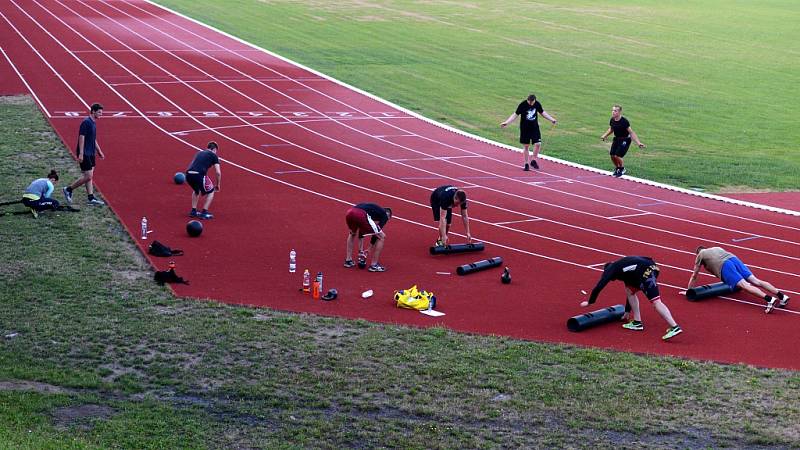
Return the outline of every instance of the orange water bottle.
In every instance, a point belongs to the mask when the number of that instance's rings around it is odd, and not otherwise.
[[[320,295],[319,283],[315,278],[315,280],[312,284],[312,298],[315,299],[319,299]]]

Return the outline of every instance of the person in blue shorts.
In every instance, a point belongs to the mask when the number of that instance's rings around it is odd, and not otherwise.
[[[85,186],[88,198],[88,204],[101,206],[106,204],[101,200],[94,197],[93,176],[95,164],[95,155],[99,155],[101,159],[105,159],[105,155],[96,141],[96,121],[102,116],[103,106],[97,102],[91,105],[89,116],[84,119],[80,126],[76,154],[82,174],[80,178],[62,189],[67,203],[72,204],[73,190],[84,184]]]
[[[696,258],[693,272],[688,283],[688,288],[694,287],[701,266],[705,267],[708,271],[720,279],[732,289],[739,288],[766,302],[765,313],[770,313],[776,304],[782,308],[786,307],[789,301],[789,297],[768,282],[756,278],[749,269],[739,258],[719,247],[706,248],[700,245],[696,250]],[[767,291],[771,294],[766,294],[762,289]]]
[[[29,208],[34,218],[38,218],[38,213],[47,210],[55,210],[59,208],[59,202],[51,197],[54,190],[54,184],[59,180],[59,176],[55,170],[51,170],[46,178],[40,178],[33,181],[26,189],[22,199],[22,203]]]

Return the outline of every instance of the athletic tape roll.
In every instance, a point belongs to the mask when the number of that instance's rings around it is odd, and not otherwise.
[[[464,265],[457,267],[456,271],[458,275],[465,275],[476,272],[499,266],[503,263],[503,258],[498,256],[493,258],[487,259]]]
[[[567,322],[567,327],[569,331],[576,332],[582,331],[588,328],[605,323],[620,320],[625,311],[624,305],[615,305],[610,307],[571,317]]]
[[[484,250],[484,243],[473,243],[471,244],[456,244],[445,246],[434,246],[430,247],[430,255],[460,253],[480,251]]]
[[[687,289],[686,296],[689,301],[698,301],[707,298],[730,294],[734,292],[725,282],[721,282],[699,286],[693,288]]]

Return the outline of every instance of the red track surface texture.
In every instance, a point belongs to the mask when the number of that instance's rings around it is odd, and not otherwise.
[[[79,123],[93,101],[104,103],[105,114],[98,124],[99,141],[108,157],[98,162],[97,186],[135,238],[142,215],[148,217],[156,239],[187,252],[177,259],[178,273],[191,281],[191,286],[175,286],[176,294],[288,310],[425,326],[440,325],[457,330],[703,359],[800,369],[800,355],[792,348],[800,333],[799,303],[800,217],[719,201],[546,160],[541,171],[523,173],[517,152],[449,130],[144,1],[10,0],[0,3],[0,45],[69,149],[75,147]],[[662,296],[686,332],[666,344],[660,340],[666,325],[644,299],[642,305],[646,331],[630,332],[613,323],[579,333],[568,333],[565,320],[580,312],[581,290],[592,290],[603,262],[631,254],[650,255],[662,265]],[[760,303],[740,295],[689,304],[682,295],[697,244],[721,245],[740,256],[757,274],[796,296],[789,308],[766,316]],[[395,209],[382,262],[390,269],[383,275],[342,267],[346,233],[343,214],[349,205],[369,200]],[[436,237],[428,203],[430,191],[442,183],[467,187],[473,236],[487,244],[481,255],[429,256],[428,248]],[[196,149],[212,139],[220,142],[224,183],[212,209],[218,218],[205,223],[204,235],[193,240],[185,234],[190,195],[188,187],[173,185],[172,174],[186,168]],[[393,307],[392,291],[414,284],[435,292],[446,317],[434,318]],[[326,288],[338,288],[338,301],[314,301],[298,292],[303,268],[324,272]],[[501,285],[499,268],[459,278],[455,273],[457,265],[499,255],[511,269],[513,284]],[[599,298],[598,307],[625,302],[621,284],[610,284]],[[289,249],[298,250],[299,272],[287,273]],[[361,291],[374,289],[374,298],[360,299]],[[153,258],[153,265],[163,269],[167,261]],[[462,231],[458,217],[453,231]],[[144,250],[149,242],[136,239]],[[715,281],[704,274],[700,282]]]

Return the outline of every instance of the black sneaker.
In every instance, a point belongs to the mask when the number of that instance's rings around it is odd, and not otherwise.
[[[69,187],[64,187],[62,190],[63,193],[68,204],[72,204],[72,193],[69,189]]]
[[[531,163],[531,167],[534,169],[539,169],[539,166],[536,160],[532,160]]]
[[[344,263],[344,267],[347,268],[351,268],[355,266],[356,265],[354,261],[352,260],[345,260]]]
[[[213,214],[212,214],[208,211],[204,211],[200,213],[199,212],[198,217],[201,219],[205,220],[209,220],[214,218]]]
[[[189,217],[192,218],[197,218],[199,217],[199,213],[195,210],[191,210],[189,214]]]
[[[523,171],[530,171],[530,167],[528,163],[527,162],[524,166]]]
[[[612,174],[612,176],[617,177],[621,176],[620,175],[620,168],[618,167],[616,168],[615,168]]]
[[[620,177],[626,174],[626,170],[623,166],[622,168],[620,168],[618,177]]]

